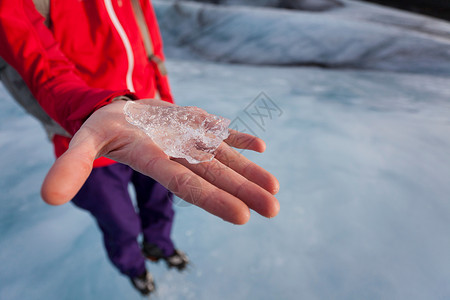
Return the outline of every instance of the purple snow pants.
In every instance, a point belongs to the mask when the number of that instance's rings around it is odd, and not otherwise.
[[[72,201],[77,206],[90,212],[96,220],[98,225],[102,232],[105,248],[112,263],[118,268],[120,272],[128,276],[135,277],[142,274],[145,270],[145,258],[142,254],[137,238],[142,233],[144,241],[155,244],[161,248],[166,255],[173,254],[174,248],[170,236],[174,213],[172,206],[172,194],[161,185],[152,179],[137,172],[125,165],[117,163],[106,167],[94,168],[87,181]],[[128,185],[131,181],[136,193],[136,198],[139,212],[136,212],[128,191]]]

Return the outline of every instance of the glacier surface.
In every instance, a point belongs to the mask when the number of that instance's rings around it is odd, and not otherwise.
[[[328,68],[355,69],[370,69],[402,72],[450,74],[450,64],[442,62],[450,62],[450,24],[436,19],[384,8],[374,5],[345,0],[342,7],[319,12],[314,12],[244,6],[224,6],[185,1],[154,1],[168,57],[203,59],[221,62],[291,66],[298,65],[314,65]]]

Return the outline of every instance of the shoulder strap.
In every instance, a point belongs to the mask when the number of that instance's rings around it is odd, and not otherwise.
[[[144,44],[147,56],[149,60],[153,61],[157,65],[160,72],[163,76],[167,75],[167,70],[163,61],[158,57],[154,54],[154,50],[149,31],[145,19],[140,2],[139,0],[131,0],[132,5],[135,16]]]
[[[154,54],[153,53],[153,45],[150,38],[150,35],[141,6],[139,2],[139,0],[131,0],[132,5],[133,9],[136,19],[138,25],[143,39],[146,52],[148,57],[149,57]]]
[[[33,0],[34,5],[37,10],[45,19],[45,24],[48,28],[50,24],[50,1],[50,0]]]

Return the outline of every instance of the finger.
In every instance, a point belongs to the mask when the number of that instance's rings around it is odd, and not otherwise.
[[[255,151],[260,153],[264,152],[266,147],[265,142],[261,139],[255,136],[237,131],[229,128],[229,134],[228,138],[223,141],[232,147],[240,149],[246,149]]]
[[[182,165],[166,158],[152,156],[143,154],[140,164],[134,165],[136,170],[151,177],[171,191],[177,196],[229,222],[236,224],[244,224],[249,220],[250,216],[249,209],[246,204],[234,196],[211,184]]]
[[[263,168],[248,159],[243,155],[223,142],[216,151],[215,158],[238,173],[244,177],[260,186],[269,192],[274,195],[279,191],[279,183],[275,176],[274,176]]]
[[[46,203],[53,205],[61,205],[71,200],[75,196],[87,179],[92,169],[94,160],[96,156],[96,152],[94,148],[90,148],[88,143],[86,144],[79,144],[70,148],[59,158],[55,162],[47,174],[45,179],[41,188],[41,196]]]
[[[184,159],[174,159],[178,162],[191,170],[212,184],[225,191],[246,203],[248,207],[252,209],[263,216],[271,218],[277,215],[279,210],[279,203],[275,197],[264,189],[240,175],[214,158],[212,161],[198,164],[190,164]]]

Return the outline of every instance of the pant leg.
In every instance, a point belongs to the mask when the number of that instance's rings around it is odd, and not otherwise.
[[[140,233],[141,227],[139,217],[135,211],[134,207],[128,192],[128,184],[132,175],[132,169],[125,165],[119,164],[115,164],[106,167],[94,168],[88,179],[81,189],[72,201],[77,206],[90,212],[96,220],[102,232],[104,243],[108,256],[113,264],[125,275],[135,277],[142,274],[145,270],[145,259],[142,254],[137,238]]]
[[[132,181],[136,191],[136,195],[140,216],[143,235],[145,241],[156,245],[162,250],[165,255],[171,255],[174,251],[174,245],[170,237],[174,215],[174,211],[172,205],[173,194],[170,192],[160,184],[149,177],[134,171]]]

